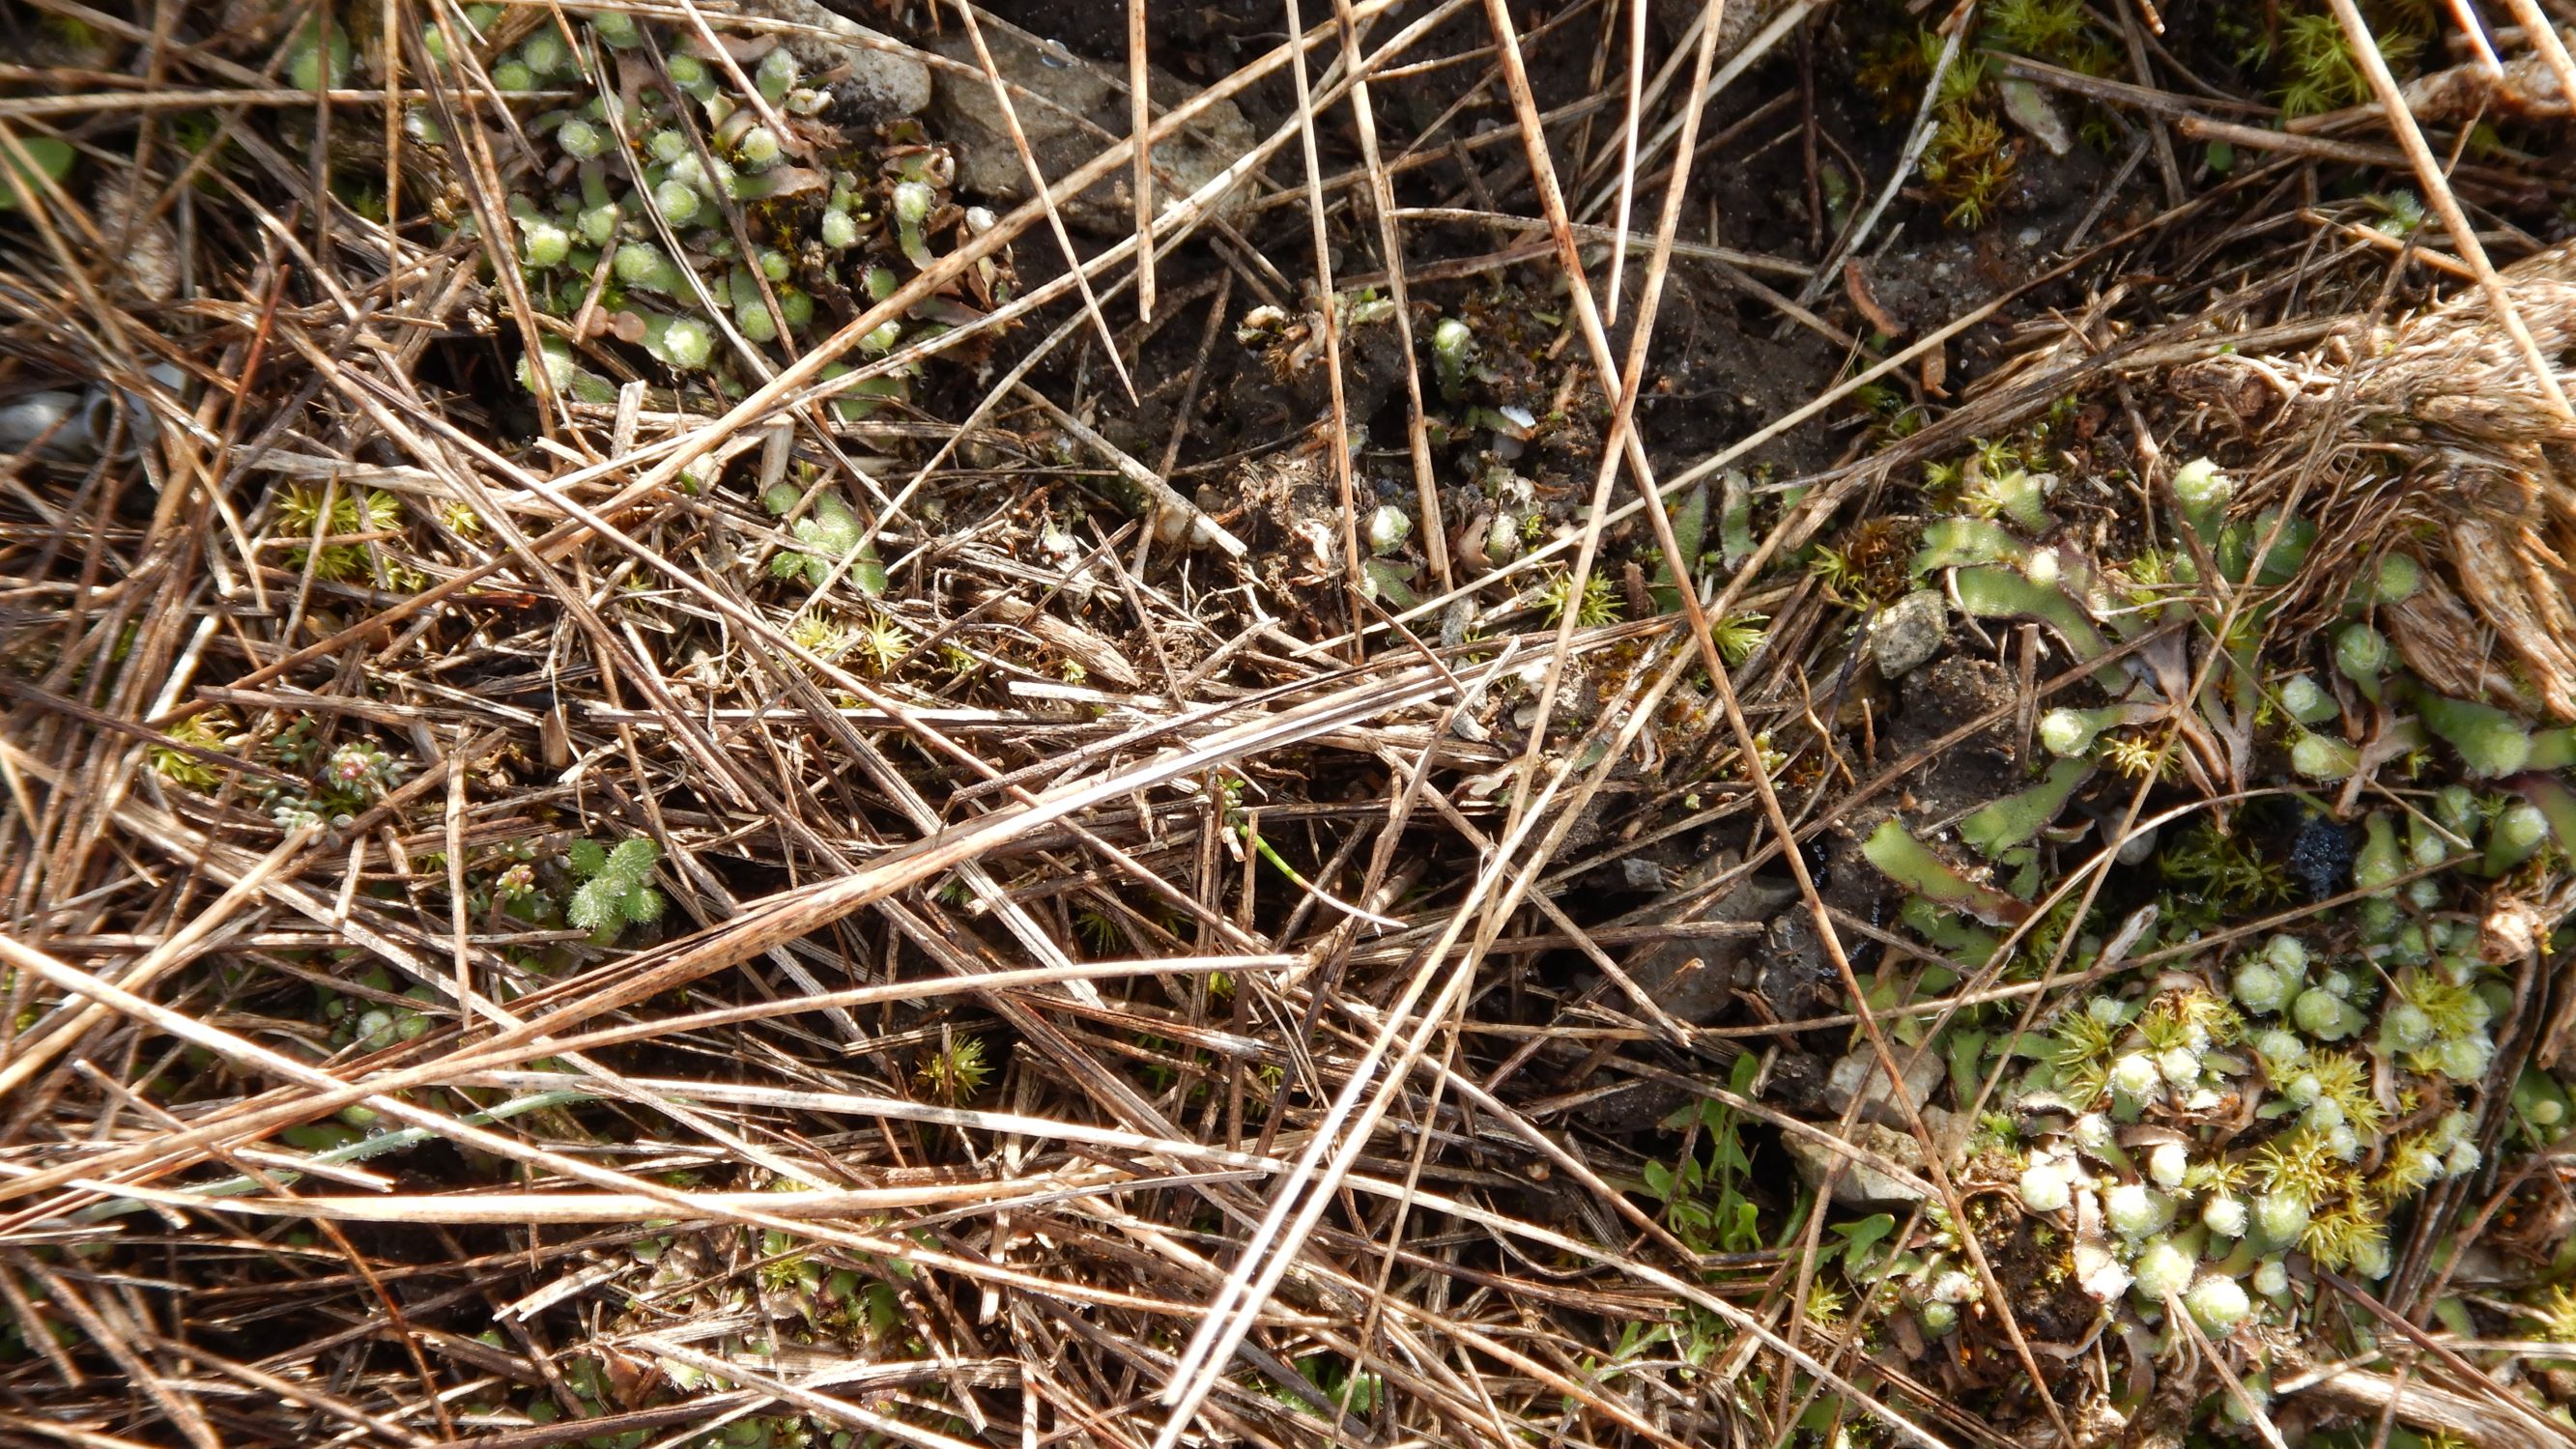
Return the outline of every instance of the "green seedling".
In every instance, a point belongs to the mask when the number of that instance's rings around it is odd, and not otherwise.
[[[773,341],[776,335],[776,324],[762,295],[759,280],[751,268],[736,265],[727,278],[726,294],[735,315],[736,326],[750,342],[759,343]]]
[[[561,226],[542,219],[531,219],[520,224],[522,258],[530,267],[547,268],[562,264],[571,254],[573,234]]]
[[[2036,580],[2024,572],[1990,565],[1959,569],[1954,576],[1958,600],[1969,614],[1983,618],[2034,618],[2052,627],[2079,661],[2098,658],[2107,651],[2107,643],[2082,606],[2053,583]],[[2094,672],[2095,681],[2106,689],[2119,690],[2126,686],[2126,675],[2118,665],[2106,665]]]
[[[675,228],[686,227],[695,222],[706,203],[701,193],[693,187],[677,179],[665,179],[651,189],[652,202],[665,221]]]
[[[773,577],[788,578],[802,574],[813,587],[822,588],[838,562],[855,551],[862,551],[862,559],[849,570],[853,581],[870,597],[882,594],[887,582],[882,567],[873,567],[861,546],[865,534],[862,522],[835,490],[826,489],[815,496],[809,515],[795,520],[790,532],[803,548],[783,550],[770,560]],[[800,495],[794,484],[783,481],[771,488],[763,501],[773,514],[783,514],[794,507]]]
[[[2161,706],[2147,703],[2113,705],[2090,709],[2060,708],[2051,710],[2038,721],[2037,731],[2040,742],[2051,754],[2068,757],[2086,754],[2103,731],[2151,722],[2161,711]]]
[[[1992,925],[2015,926],[2030,918],[2031,906],[1996,889],[1966,879],[1891,818],[1882,822],[1863,845],[1863,855],[1879,870],[1928,901],[1969,912]]]
[[[285,74],[288,84],[299,92],[341,87],[346,83],[354,63],[354,52],[345,31],[337,25],[326,25],[319,15],[299,29],[287,52]]]
[[[0,153],[0,212],[19,209],[43,189],[38,175],[58,183],[69,175],[77,154],[70,144],[54,137],[30,136],[19,139],[25,155],[23,162],[16,154]]]
[[[1747,479],[1741,472],[1728,471],[1721,479],[1720,528],[1721,561],[1730,569],[1739,567],[1756,552],[1757,544],[1751,529],[1752,498]]]
[[[555,394],[594,405],[613,405],[616,399],[616,389],[603,377],[579,365],[570,343],[562,338],[550,335],[540,338],[539,355],[546,380]],[[517,377],[522,387],[531,393],[538,392],[537,373],[524,355],[517,368]]]
[[[2249,527],[2230,527],[2222,531],[2218,553],[2219,571],[2232,582],[2243,582],[2251,574],[2256,584],[2269,587],[2288,582],[2302,565],[2314,543],[2317,531],[2313,523],[2295,517],[2281,525],[2277,510],[2267,510],[2257,516]],[[2259,569],[2254,566],[2253,552],[2271,538],[2270,547],[2263,553]],[[2277,525],[2278,538],[2272,537]]]
[[[927,270],[935,262],[923,231],[936,197],[931,187],[919,181],[905,181],[894,187],[893,210],[900,249],[915,266]]]
[[[665,899],[650,882],[661,851],[652,839],[632,836],[610,849],[590,840],[575,841],[567,850],[567,863],[583,880],[567,904],[566,919],[576,928],[594,932],[596,939],[611,940],[626,924],[648,924],[661,917]]]
[[[1473,344],[1473,331],[1466,322],[1455,318],[1445,318],[1433,329],[1432,340],[1436,375],[1443,398],[1453,405],[1462,400],[1468,378]]]
[[[2031,842],[2059,813],[2076,788],[2094,772],[2090,763],[2078,757],[2054,761],[2039,783],[1973,811],[1957,826],[1961,839],[1990,858]]]
[[[830,403],[836,419],[843,422],[859,422],[871,416],[888,400],[908,398],[910,394],[909,378],[918,368],[908,364],[889,372],[866,377],[841,387]],[[835,362],[824,367],[818,375],[823,382],[832,382],[857,370],[847,364]]]
[[[1381,505],[1370,514],[1365,530],[1365,539],[1372,553],[1381,557],[1396,553],[1402,548],[1412,532],[1412,520],[1401,509],[1391,505]]]
[[[2001,562],[2019,565],[2029,559],[2030,548],[2001,526],[1988,520],[1968,518],[1945,518],[1927,526],[1912,567],[1915,574],[1926,574],[1935,570]]]
[[[1693,489],[1671,513],[1670,520],[1681,556],[1686,562],[1696,563],[1700,558],[1707,531],[1709,504],[1707,489],[1703,486]],[[1658,560],[1649,590],[1660,614],[1680,611],[1682,602],[1670,559]]]
[[[2214,462],[2200,457],[2185,465],[2173,477],[2172,486],[2181,519],[2187,529],[2203,548],[2215,553],[2219,544],[2227,505],[2233,493],[2232,483],[2219,472]]]
[[[560,33],[549,26],[541,26],[523,41],[519,57],[537,76],[550,77],[565,73],[574,68],[573,58]]]
[[[682,90],[701,102],[714,94],[714,79],[710,67],[697,56],[686,54],[673,54],[666,60],[666,71],[671,81]]]
[[[2311,675],[2302,672],[2289,677],[2280,685],[2280,699],[2283,710],[2299,724],[2313,726],[2338,717],[2342,710],[2329,692],[2315,682]]]
[[[2510,782],[2513,789],[2542,814],[2562,849],[2576,849],[2576,793],[2560,780],[2548,775],[2526,774]]]
[[[627,288],[679,298],[688,296],[691,290],[687,273],[654,243],[634,240],[619,246],[612,264],[614,279]]]
[[[2385,891],[2405,870],[2406,861],[2397,841],[2392,821],[2385,812],[2374,812],[2366,822],[2364,843],[2354,858],[2353,877],[2356,889],[2371,892]]]
[[[2382,699],[2382,677],[2393,651],[2386,637],[2367,624],[2357,623],[2348,626],[2338,634],[2333,648],[2336,668],[2374,704]]]
[[[776,132],[766,126],[756,125],[745,130],[735,142],[735,158],[745,166],[757,170],[776,164],[783,154],[783,145]]]
[[[712,329],[704,322],[692,317],[674,317],[639,312],[644,324],[643,345],[651,355],[675,371],[688,372],[705,368],[713,355],[715,337]]]
[[[2034,475],[2017,466],[1997,473],[1988,474],[1961,502],[1979,515],[2005,517],[2035,533],[2044,532],[2053,522],[2047,510],[2045,487],[2042,475]]]
[[[2560,770],[2576,764],[2576,727],[2561,727],[2532,731],[2529,755],[2524,768],[2541,771]]]
[[[1413,586],[1414,567],[1399,560],[1384,558],[1363,559],[1362,582],[1364,594],[1373,599],[1382,599],[1400,610],[1410,609],[1419,605],[1422,599]]]
[[[2472,777],[2491,777],[2515,773],[2529,765],[2533,751],[2533,736],[2528,726],[2506,712],[2485,705],[2449,699],[2425,693],[2415,700],[2417,715],[2427,729],[2453,747]]]
[[[1922,896],[1907,897],[1899,911],[1900,920],[1951,959],[1973,970],[1986,966],[2000,946],[2001,938],[1956,912],[1945,910]]]
[[[2349,777],[2360,767],[2359,749],[2342,739],[2318,733],[2304,733],[2293,743],[2290,753],[2292,768],[2303,777],[2324,782],[2340,781]]]
[[[2389,554],[2383,556],[2370,582],[2371,601],[2381,604],[2400,603],[2411,597],[2421,585],[2421,566],[2417,560],[2406,554]]]
[[[783,102],[789,91],[795,87],[799,79],[799,68],[794,57],[785,46],[781,45],[762,57],[754,76],[756,86],[764,100],[774,106]]]
[[[631,48],[639,44],[642,38],[640,28],[632,15],[624,11],[602,10],[591,13],[588,18],[593,32],[602,43],[617,49]]]

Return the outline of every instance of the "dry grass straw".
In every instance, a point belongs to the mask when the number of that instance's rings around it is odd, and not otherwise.
[[[2274,502],[2294,478],[2315,478],[2326,557],[2368,561],[2394,551],[2424,563],[2426,587],[2387,613],[2408,666],[2439,690],[2561,720],[2576,719],[2576,562],[2576,482],[2568,475],[2576,426],[2557,414],[2485,293],[2466,293],[2389,322],[2368,310],[2340,320],[2322,345],[2296,354],[2244,355],[2195,363],[2183,386],[2252,425],[2262,450],[2250,502]],[[2563,245],[2536,253],[2498,273],[2504,296],[2561,379],[2576,341],[2576,249]],[[2336,608],[2347,573],[2312,569],[2304,605],[2310,613]]]
[[[1898,1024],[1995,1001],[2041,1009],[2082,972],[1873,1008],[1845,946],[1882,930],[1831,907],[1798,850],[2024,699],[1906,757],[1790,791],[1763,753],[1817,769],[1814,686],[1837,642],[1807,583],[1764,574],[1903,455],[1836,470],[1705,600],[1664,503],[2007,310],[2021,290],[1977,304],[1706,458],[1652,461],[1636,425],[1679,269],[1700,264],[1813,332],[1845,336],[1752,275],[1817,277],[1813,266],[1683,236],[1696,194],[1669,182],[1651,237],[1628,229],[1660,156],[1702,154],[1702,119],[1814,5],[1734,24],[1713,4],[1649,84],[1633,12],[1612,93],[1543,112],[1508,7],[1334,0],[1182,105],[1151,105],[1127,67],[1129,131],[1062,177],[1039,176],[1020,78],[987,75],[1039,194],[724,396],[637,368],[605,403],[516,388],[511,361],[564,326],[455,217],[502,237],[534,115],[493,92],[494,46],[444,66],[406,40],[400,65],[318,93],[281,84],[280,45],[304,13],[247,11],[184,43],[170,24],[35,0],[55,34],[92,36],[124,69],[0,104],[0,155],[61,136],[82,154],[0,233],[0,360],[10,389],[72,392],[90,407],[0,466],[0,990],[0,1314],[28,1351],[0,1367],[0,1433],[66,1443],[687,1443],[706,1433],[878,1435],[900,1443],[1772,1442],[1819,1401],[1912,1445],[2006,1442],[1924,1380],[1812,1316],[1801,1242],[1707,1254],[1639,1202],[1644,1161],[1576,1108],[1645,1089],[1713,1102],[1967,1210],[1955,1163],[1908,1100],[1921,1173],[1716,1080],[1765,1034],[1854,1027],[1894,1075]],[[1380,267],[1405,350],[1406,446],[1434,597],[1400,611],[1365,597],[1337,315],[1321,307],[1340,569],[1301,614],[1258,596],[1242,539],[1181,486],[1186,402],[1161,453],[1116,440],[1067,379],[1126,370],[1172,328],[1194,401],[1239,297],[1311,307],[1231,239],[1218,200],[1248,183],[1250,219],[1301,207],[1300,286]],[[2476,300],[2401,323],[2336,396],[2348,437],[2416,427],[2385,485],[2380,443],[2336,452],[2339,514],[2359,536],[2439,522],[2451,609],[2478,616],[2522,669],[2455,667],[2576,712],[2562,576],[2573,518],[2528,375]],[[1461,225],[1547,232],[1542,267],[1572,281],[1566,390],[1608,416],[1585,523],[1480,577],[1449,555],[1408,308],[1432,293],[1407,243]],[[1855,1010],[1782,1025],[1692,1027],[1623,974],[1627,948],[1743,930],[1695,917],[1748,874],[1784,866]],[[1568,553],[1577,591],[1637,512],[1684,589],[1683,620],[1544,627],[1526,595]],[[611,936],[507,908],[509,890],[573,897],[572,847],[644,840],[661,919]],[[1722,825],[1748,842],[1735,868],[1624,920],[1582,898],[1634,843]],[[1373,109],[1400,83],[1454,69],[1507,98],[1512,128],[1387,154]],[[1297,111],[1195,193],[1155,174],[1152,147],[1264,83],[1296,91]],[[981,317],[871,357],[862,340],[1013,252],[1038,280]],[[1974,400],[1941,429],[2010,416],[2117,365],[2207,349],[2187,327]],[[1394,184],[1508,141],[1536,190],[1515,213]],[[2576,339],[2576,290],[2551,257],[2504,271],[2513,305],[2553,358]],[[883,591],[854,552],[782,583],[769,569],[828,494],[860,520]],[[1084,257],[1064,208],[1111,176],[1133,186],[1133,234]],[[2190,209],[2131,227],[2028,284],[2185,235]],[[861,420],[834,406],[913,362],[943,381]],[[342,13],[368,55],[382,34],[464,12],[394,3]],[[765,26],[687,3],[634,12],[677,33],[743,35]],[[1772,613],[1771,643],[1729,668],[1709,620]],[[345,800],[298,793],[370,751],[400,767]],[[2043,1367],[1983,1260],[2003,1353]],[[1637,781],[1644,760],[1705,796],[1686,813]],[[2032,1429],[2074,1435],[2088,1407],[2040,1397]],[[1571,155],[1557,122],[1598,110],[1618,122]],[[1353,126],[1362,165],[1327,176],[1321,147]],[[454,139],[427,154],[402,123],[414,105]],[[2304,399],[2342,360],[2322,353],[2287,374]],[[530,6],[501,22],[511,39],[569,22]],[[1604,983],[1587,993],[1548,974],[1567,951]],[[2108,846],[2058,888],[2097,890]],[[2318,445],[2279,427],[2281,467]],[[1130,0],[1131,47],[1162,10]]]

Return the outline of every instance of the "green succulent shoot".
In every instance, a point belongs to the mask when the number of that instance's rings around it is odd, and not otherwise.
[[[566,920],[576,928],[590,931],[603,940],[612,938],[627,924],[648,924],[658,919],[666,906],[663,896],[650,882],[661,851],[649,837],[632,837],[618,843],[613,849],[588,840],[575,841],[567,850],[567,860],[574,873],[584,878],[567,905]]]
[[[1437,379],[1443,398],[1454,405],[1462,399],[1468,377],[1473,345],[1473,331],[1467,323],[1457,318],[1443,318],[1434,329],[1431,338]]]
[[[2183,466],[2172,479],[2172,489],[2184,525],[2197,542],[2214,553],[2219,543],[2227,506],[2233,492],[2233,485],[2209,458],[2199,458]]]
[[[928,245],[924,228],[933,208],[936,194],[929,185],[920,181],[904,181],[894,187],[893,211],[900,249],[916,267],[928,270],[935,260]]]
[[[1994,925],[2014,925],[2030,918],[2030,905],[1992,887],[1967,879],[1904,829],[1894,817],[1883,821],[1861,847],[1865,858],[1893,880],[1938,905],[1964,910]]]
[[[771,559],[772,574],[780,579],[803,575],[812,587],[823,587],[840,561],[856,551],[860,556],[849,570],[850,578],[869,596],[882,594],[888,583],[885,571],[864,546],[865,529],[861,520],[835,490],[826,489],[816,495],[808,514],[793,521],[791,532],[801,548],[783,550]],[[793,483],[782,482],[772,487],[764,501],[773,514],[783,514],[794,507],[801,493]]]
[[[2533,735],[2529,725],[2505,712],[2490,706],[2438,697],[2427,693],[2416,699],[2416,712],[2427,729],[2453,747],[2473,778],[2512,774],[2524,768],[2532,757]]]

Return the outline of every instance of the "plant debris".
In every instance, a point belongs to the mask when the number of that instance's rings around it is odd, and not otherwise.
[[[1519,1444],[2535,1446],[2563,1439],[2576,1398],[2571,1106],[2576,890],[2576,284],[2562,38],[2424,5],[1736,4],[1050,5],[616,6],[29,3],[0,24],[0,1438],[12,1443],[727,1446]]]

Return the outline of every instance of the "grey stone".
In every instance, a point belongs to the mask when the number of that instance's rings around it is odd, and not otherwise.
[[[1107,145],[1102,136],[1125,137],[1131,122],[1126,91],[1087,60],[1050,51],[989,25],[983,35],[1000,75],[1031,95],[1012,94],[1013,110],[1039,168],[1050,184],[1094,159]],[[954,31],[924,41],[924,47],[966,66],[964,74],[943,66],[933,78],[932,120],[935,133],[955,149],[959,190],[1015,205],[1036,194],[969,37]],[[1218,102],[1199,114],[1185,131],[1154,146],[1157,211],[1210,181],[1258,144],[1259,136],[1231,102]],[[1133,225],[1132,169],[1123,165],[1060,208],[1069,222],[1094,230],[1124,233]],[[1167,111],[1194,94],[1194,89],[1157,70],[1150,85],[1157,111]],[[1216,202],[1219,215],[1247,197],[1240,183]]]
[[[1941,649],[1947,634],[1946,604],[1939,591],[1918,589],[1879,613],[1867,628],[1868,646],[1882,674],[1889,679],[1899,678],[1931,659]]]
[[[864,110],[882,119],[917,114],[930,104],[933,92],[929,66],[904,52],[900,43],[864,27],[811,0],[742,0],[739,13],[789,22],[823,34],[789,32],[784,43],[808,74],[818,81],[846,68],[840,83]]]
[[[1926,1195],[1921,1189],[1841,1153],[1830,1145],[1799,1134],[1783,1134],[1782,1143],[1792,1158],[1800,1177],[1810,1189],[1819,1189],[1838,1164],[1845,1164],[1832,1190],[1833,1201],[1853,1206],[1898,1206],[1919,1201]],[[1842,1139],[1920,1177],[1924,1161],[1922,1146],[1910,1134],[1874,1123],[1855,1123]]]
[[[1833,1201],[1859,1207],[1898,1207],[1924,1199],[1926,1190],[1847,1156],[1829,1144],[1795,1133],[1783,1133],[1781,1138],[1802,1180],[1812,1189],[1820,1188],[1837,1164],[1845,1164],[1832,1192]],[[1923,1146],[1907,1131],[1873,1122],[1859,1122],[1842,1134],[1842,1140],[1913,1175],[1917,1182],[1928,1182]],[[1961,1131],[1953,1115],[1938,1108],[1924,1108],[1921,1116],[1934,1141],[1948,1150],[1956,1147]]]
[[[1849,1111],[1856,1097],[1864,1103],[1864,1115],[1873,1115],[1870,1108],[1888,1103],[1890,1115],[1901,1117],[1901,1111],[1894,1108],[1890,1082],[1873,1049],[1864,1044],[1835,1062],[1829,1072],[1824,1092],[1827,1107],[1838,1115]],[[1906,1069],[1905,1082],[1909,1099],[1919,1108],[1925,1105],[1944,1077],[1947,1067],[1939,1052],[1913,1053],[1913,1049],[1892,1042],[1890,1046],[1902,1067],[1909,1053],[1916,1058]]]

